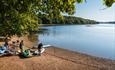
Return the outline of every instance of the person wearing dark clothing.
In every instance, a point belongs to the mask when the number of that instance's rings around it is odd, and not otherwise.
[[[9,48],[9,44],[8,43],[10,40],[11,39],[7,37],[6,39],[5,37],[5,41],[4,48],[5,46],[7,50]]]
[[[43,44],[41,43],[38,44],[38,49],[39,55],[41,55],[41,51]]]
[[[24,44],[22,39],[19,45],[19,47],[21,51],[21,54],[23,52],[23,48]]]

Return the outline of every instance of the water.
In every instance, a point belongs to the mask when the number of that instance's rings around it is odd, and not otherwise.
[[[87,53],[87,54],[99,57],[106,58],[110,59],[115,60],[115,24],[96,24],[94,25],[90,25],[92,26],[86,25],[75,25],[57,26],[53,26],[43,27],[48,29],[48,31],[47,32],[43,34],[39,34],[39,37],[40,41],[46,44],[49,44],[54,45],[54,46],[63,48],[68,49],[73,51],[77,51],[83,53]]]

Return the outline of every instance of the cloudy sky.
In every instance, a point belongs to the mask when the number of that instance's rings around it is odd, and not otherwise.
[[[106,22],[109,21],[115,21],[115,3],[111,6],[113,7],[108,8],[105,6],[103,4],[102,0],[87,0],[87,2],[86,3],[78,4],[76,6],[76,14],[75,12],[74,16],[86,18],[91,19],[98,21]]]

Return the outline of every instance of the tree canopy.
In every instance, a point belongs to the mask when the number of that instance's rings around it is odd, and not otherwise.
[[[112,3],[115,3],[115,0],[104,0],[104,4],[108,7],[110,7],[114,4]]]
[[[37,16],[40,14],[44,14],[48,16],[49,17],[53,18],[54,17],[61,17],[61,13],[67,13],[71,15],[72,14],[75,12],[75,6],[77,3],[81,3],[85,0],[0,0],[0,35],[6,36],[19,35],[27,34],[30,30],[34,30],[38,28],[38,26],[37,26],[39,21]],[[113,4],[114,1],[115,3],[115,0],[104,0],[106,5],[109,7]]]
[[[28,33],[29,30],[33,30],[39,27],[37,27],[37,22],[39,22],[37,17],[36,17],[39,13],[48,15],[49,17],[53,17],[53,16],[57,17],[61,15],[62,12],[70,14],[73,14],[75,11],[75,4],[76,2],[80,3],[83,1],[81,0],[0,0],[0,35],[7,36],[18,35],[22,35]]]

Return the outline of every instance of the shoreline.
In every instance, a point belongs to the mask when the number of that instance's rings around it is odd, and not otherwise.
[[[0,57],[0,70],[48,70],[46,69],[53,70],[115,70],[115,60],[108,59],[99,57],[92,56],[84,53],[76,52],[78,51],[73,51],[66,49],[53,46],[49,46],[51,47],[46,48],[45,52],[41,55],[43,56],[37,56],[29,58],[22,59],[18,56],[10,56]],[[27,37],[23,37],[22,39],[24,39],[25,46],[31,47],[31,46],[35,44],[35,42],[30,42]],[[18,39],[14,37],[12,41],[14,40],[14,41]]]
[[[71,25],[93,25],[98,24],[100,23],[97,23],[93,24],[40,24],[37,26],[65,26],[68,25],[66,26]]]
[[[108,59],[94,56],[83,53],[73,51],[66,49],[56,47],[52,46],[50,47],[49,47],[48,51],[47,49],[48,53],[49,54],[56,57],[69,61],[70,61],[74,63],[78,63],[79,65],[79,63],[84,65],[93,67],[96,68],[94,67],[106,70],[114,70],[115,68],[115,60]]]
[[[111,61],[115,61],[115,60],[107,58],[95,56],[96,55],[91,55],[89,54],[76,51],[74,51],[67,49],[58,47],[52,46],[50,47],[52,48],[61,49],[67,51],[71,53],[77,53],[82,55],[91,57],[95,59],[100,59],[105,60],[109,61],[107,60]]]
[[[84,54],[77,52],[72,51],[61,48],[56,47],[52,46],[51,46],[47,48],[46,48],[45,52],[40,56],[37,56],[29,58],[22,59],[17,56],[12,56],[6,57],[8,56],[2,57],[0,57],[0,70],[34,70],[32,69],[37,70],[48,70],[46,69],[51,70],[114,70],[115,68],[115,61],[110,60],[106,59],[99,58],[85,54]]]

